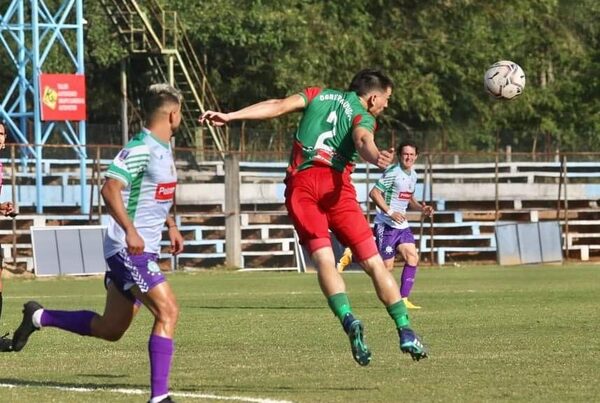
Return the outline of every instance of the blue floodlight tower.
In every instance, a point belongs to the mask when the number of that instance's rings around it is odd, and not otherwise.
[[[83,0],[64,0],[55,10],[51,10],[43,0],[12,0],[4,13],[0,14],[0,40],[15,70],[15,77],[5,93],[0,108],[0,118],[5,120],[17,142],[23,143],[22,158],[36,157],[36,213],[42,213],[44,205],[42,171],[42,147],[55,130],[55,121],[42,122],[41,117],[40,88],[40,74],[44,73],[43,67],[51,51],[56,48],[64,52],[63,57],[73,64],[73,70],[67,72],[84,75],[84,35]],[[60,133],[69,144],[73,145],[80,160],[81,208],[82,213],[89,213],[89,197],[86,182],[86,129],[85,120],[74,122],[66,121]],[[33,127],[34,145],[29,144],[27,133],[28,127]]]

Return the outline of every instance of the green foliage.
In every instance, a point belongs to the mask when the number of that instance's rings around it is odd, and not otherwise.
[[[553,0],[507,1],[498,4],[472,1],[356,0],[345,3],[312,1],[255,1],[209,0],[198,4],[185,0],[170,1],[168,6],[179,10],[201,52],[207,56],[209,69],[224,109],[231,110],[265,98],[281,97],[312,84],[344,88],[354,72],[366,66],[380,66],[395,80],[395,91],[389,107],[382,119],[383,133],[400,132],[402,136],[421,136],[429,149],[492,149],[511,144],[515,150],[532,151],[537,137],[546,139],[543,145],[548,152],[558,147],[564,150],[574,150],[599,143],[598,120],[598,64],[598,25],[593,23],[600,13],[599,3],[589,0],[578,2]],[[525,94],[512,102],[500,102],[490,99],[482,89],[482,76],[487,66],[500,59],[512,59],[524,68],[528,81]],[[288,127],[293,126],[287,121],[273,124]]]
[[[312,85],[344,88],[355,72],[364,67],[381,67],[392,77],[395,83],[394,93],[388,109],[381,118],[382,136],[415,137],[429,150],[490,150],[512,144],[514,151],[595,150],[600,148],[599,24],[600,2],[593,0],[507,0],[500,3],[464,0],[349,0],[344,2],[309,0],[159,0],[165,10],[175,10],[183,22],[201,60],[205,60],[210,81],[224,110],[233,110],[262,99],[283,97]],[[100,2],[85,2],[86,34],[86,66],[90,99],[90,118],[95,124],[118,119],[118,65],[127,54]],[[482,76],[487,66],[502,58],[512,60],[522,65],[527,77],[527,86],[523,95],[512,102],[499,102],[487,96],[482,89]],[[292,116],[265,123],[249,123],[244,127],[245,139],[233,138],[231,144],[254,143],[261,150],[276,146],[287,150],[298,116]],[[66,71],[66,61],[53,50],[48,57],[48,67],[55,71]],[[2,85],[11,78],[4,72],[0,72]],[[55,6],[60,0],[47,1]],[[134,71],[133,79],[142,72]]]

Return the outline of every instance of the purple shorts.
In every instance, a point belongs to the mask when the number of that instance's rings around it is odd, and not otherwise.
[[[383,224],[375,224],[374,231],[375,234],[377,247],[384,261],[395,257],[398,245],[408,243],[416,243],[411,229],[408,227],[404,229],[399,229]]]
[[[137,286],[142,293],[146,293],[166,280],[157,263],[158,258],[158,254],[145,252],[140,255],[129,255],[125,249],[106,259],[108,269],[105,274],[105,285],[107,286],[110,282],[114,283],[119,291],[130,300],[137,301],[131,290],[132,287]]]

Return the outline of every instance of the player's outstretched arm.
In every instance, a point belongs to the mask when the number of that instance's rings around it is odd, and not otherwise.
[[[385,150],[379,150],[374,141],[373,133],[366,129],[361,127],[358,127],[353,130],[353,138],[355,145],[355,147],[360,156],[366,161],[383,169],[387,168],[393,161],[394,157],[394,149],[392,148]]]
[[[286,114],[304,109],[305,105],[305,99],[297,93],[286,98],[280,99],[273,99],[260,102],[230,113],[224,113],[212,111],[207,111],[200,116],[199,123],[203,124],[205,123],[216,126],[222,126],[234,120],[263,120],[275,118]]]

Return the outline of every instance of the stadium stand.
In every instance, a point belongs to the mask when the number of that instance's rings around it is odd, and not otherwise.
[[[574,162],[568,165],[568,204],[558,200],[560,164],[555,163],[508,162],[499,164],[497,174],[493,163],[449,164],[432,164],[433,183],[431,196],[428,187],[423,187],[424,166],[418,166],[419,182],[416,192],[417,198],[433,203],[437,210],[433,222],[426,218],[422,223],[419,215],[411,211],[409,218],[424,262],[439,264],[455,263],[466,260],[495,261],[496,242],[494,234],[495,225],[503,223],[559,220],[563,231],[563,248],[569,257],[584,260],[600,258],[600,211],[597,204],[600,199],[600,163]],[[241,162],[240,168],[242,266],[247,269],[269,268],[295,270],[298,266],[296,243],[293,228],[283,205],[285,163]],[[168,241],[164,239],[164,266],[206,268],[225,264],[224,171],[222,162],[190,163],[179,160],[180,182],[177,193],[177,219],[186,243],[186,251],[175,259],[167,256]],[[29,214],[34,200],[33,171],[17,166],[15,193],[21,214],[15,220],[15,230],[10,220],[0,220],[0,238],[8,263],[13,259],[30,271],[33,265],[29,227],[33,225],[81,225],[102,223],[103,219],[97,207],[97,186],[92,186],[91,198],[96,208],[91,215],[76,214],[80,202],[78,160],[45,160],[44,165],[44,197],[48,202],[47,215]],[[367,192],[380,174],[359,163],[353,178],[357,191],[357,198],[371,219],[375,213],[374,205],[367,202]],[[3,193],[5,198],[12,193],[12,184],[6,183]],[[107,166],[111,160],[102,160],[100,166]],[[93,170],[89,169],[90,184]]]

